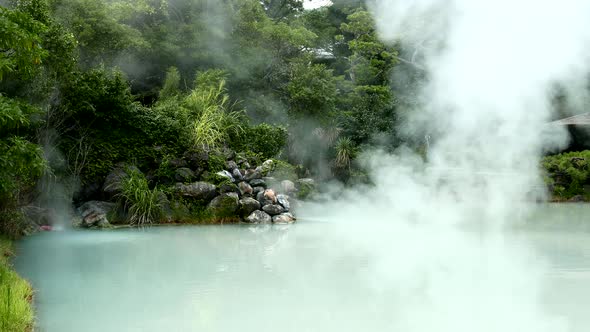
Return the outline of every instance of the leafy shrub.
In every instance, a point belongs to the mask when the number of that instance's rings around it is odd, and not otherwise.
[[[542,161],[542,165],[547,174],[546,181],[552,186],[554,195],[561,198],[567,199],[577,195],[590,196],[590,194],[584,190],[584,186],[590,184],[590,151],[586,151],[565,153],[557,155],[545,157]]]
[[[216,172],[222,171],[225,167],[225,159],[223,155],[222,154],[215,151],[209,154],[208,163],[208,170],[213,173]]]
[[[36,182],[46,169],[46,162],[43,158],[41,148],[39,146],[19,137],[13,137],[4,140],[0,139],[0,209],[7,201],[19,198],[19,192],[26,191],[34,186]]]
[[[180,82],[181,78],[178,69],[175,67],[170,67],[167,72],[166,75],[163,87],[160,91],[159,96],[160,100],[161,100],[176,96],[180,93]]]
[[[260,125],[246,127],[241,135],[237,135],[230,140],[231,147],[236,150],[241,151],[249,151],[260,155],[261,159],[267,159],[279,157],[287,142],[288,135],[285,128],[279,126],[275,126],[265,123],[259,124]]]
[[[147,180],[143,174],[135,169],[129,168],[127,171],[128,176],[123,180],[121,193],[118,195],[120,203],[124,210],[128,211],[128,219],[131,224],[143,225],[159,221],[162,216],[162,207],[161,203],[163,192],[156,188],[150,190]]]
[[[270,175],[280,180],[291,180],[293,181],[297,179],[297,168],[285,161],[276,159],[273,159],[274,163],[274,168]]]

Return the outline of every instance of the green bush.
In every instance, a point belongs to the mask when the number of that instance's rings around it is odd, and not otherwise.
[[[553,189],[553,194],[559,199],[568,199],[577,195],[583,195],[590,199],[590,193],[585,191],[584,186],[590,184],[590,151],[586,151],[565,153],[546,157],[542,160],[542,165],[546,173],[546,181]]]
[[[128,220],[131,225],[140,225],[158,222],[162,216],[162,208],[161,201],[164,194],[158,188],[150,189],[147,180],[143,174],[134,169],[128,168],[127,171],[128,176],[123,180],[121,193],[118,196],[120,204],[128,214]]]
[[[208,163],[208,171],[212,173],[221,171],[225,169],[225,157],[220,153],[216,151],[214,152],[209,154]]]
[[[272,158],[279,157],[287,142],[288,135],[286,129],[279,126],[274,126],[266,123],[262,123],[258,125],[245,127],[244,132],[239,135],[234,136],[230,141],[230,147],[238,151],[249,151],[259,155],[264,160]]]
[[[289,180],[294,181],[298,178],[297,174],[297,170],[296,166],[294,166],[283,160],[273,159],[274,167],[270,174],[270,176],[274,177],[279,180]]]

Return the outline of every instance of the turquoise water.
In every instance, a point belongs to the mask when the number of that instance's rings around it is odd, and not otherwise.
[[[302,221],[294,225],[254,227],[244,226],[160,227],[106,231],[70,231],[43,233],[27,238],[18,244],[17,270],[31,281],[36,290],[37,331],[59,332],[86,331],[420,331],[505,331],[510,329],[489,326],[495,319],[506,320],[523,318],[517,325],[528,326],[528,313],[532,322],[547,319],[548,324],[558,324],[547,331],[590,331],[590,233],[579,229],[565,231],[560,217],[566,215],[578,222],[590,215],[588,207],[551,206],[534,216],[537,223],[563,229],[556,232],[545,227],[513,231],[502,239],[502,252],[480,244],[485,250],[478,250],[481,234],[463,235],[452,239],[470,238],[466,242],[480,255],[478,259],[440,259],[441,268],[424,272],[424,266],[432,266],[440,249],[429,250],[428,244],[418,244],[425,252],[408,247],[407,252],[380,257],[374,253],[391,250],[350,243],[350,230],[340,233],[340,226],[328,222]],[[505,252],[526,253],[527,261],[539,268],[530,277],[532,288],[519,267],[520,261],[507,256]],[[486,261],[501,260],[507,272]],[[496,312],[498,307],[513,304],[509,311]],[[425,260],[423,265],[408,264],[414,260]],[[366,224],[358,236],[368,236]],[[484,279],[478,286],[469,282],[475,279]],[[393,271],[398,271],[390,278],[382,277]],[[519,293],[519,289],[530,287],[530,291]],[[509,296],[515,291],[518,301]],[[489,300],[499,293],[498,301]],[[527,331],[516,327],[513,331]]]

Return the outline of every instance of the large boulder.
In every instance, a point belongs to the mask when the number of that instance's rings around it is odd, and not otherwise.
[[[261,204],[263,206],[270,204],[275,204],[276,202],[276,197],[273,190],[271,189],[267,189],[263,191],[259,191],[256,196],[256,198]]]
[[[173,158],[168,161],[168,165],[169,163],[170,167],[177,168],[185,168],[188,166],[188,162],[186,160],[178,158]]]
[[[242,196],[252,196],[253,194],[253,188],[246,182],[240,182],[238,185],[238,187]]]
[[[256,224],[267,224],[272,222],[272,217],[263,211],[257,210],[255,211],[254,211],[247,217],[245,219],[246,222]]]
[[[266,175],[267,174],[271,172],[274,169],[275,165],[274,161],[269,159],[264,162],[263,163],[261,167],[262,167],[262,174]]]
[[[264,194],[264,198],[267,200],[269,200],[274,204],[277,202],[276,195],[275,191],[272,189],[266,189],[263,194]]]
[[[284,211],[288,211],[290,210],[290,206],[289,197],[285,195],[280,194],[276,196],[277,198],[277,202],[286,210]]]
[[[232,172],[236,169],[238,169],[238,166],[236,162],[232,160],[226,162],[226,169]]]
[[[28,220],[33,222],[39,225],[51,225],[57,218],[57,212],[53,209],[39,207],[37,206],[29,205],[22,208],[22,211]]]
[[[286,213],[282,213],[278,215],[273,216],[272,219],[273,223],[278,224],[290,224],[294,222],[295,222],[296,219],[291,213],[287,212]]]
[[[236,181],[235,180],[232,174],[229,172],[225,170],[223,170],[218,172],[215,174],[226,179],[232,182],[232,183]]]
[[[90,227],[95,227],[104,228],[110,226],[107,215],[116,207],[115,203],[100,201],[89,201],[82,205],[77,209],[82,218],[80,226],[89,228]]]
[[[177,183],[175,187],[176,191],[182,196],[202,200],[208,201],[212,199],[216,196],[216,186],[212,184],[205,182],[196,182],[186,185],[181,183]]]
[[[111,198],[115,196],[121,192],[124,178],[125,179],[129,176],[127,172],[131,170],[141,172],[136,166],[130,166],[120,165],[114,169],[108,174],[102,187],[103,191],[107,197]]]
[[[244,177],[241,172],[238,168],[234,168],[232,172],[232,175],[236,181],[241,181],[245,178]]]
[[[269,205],[264,205],[262,208],[262,210],[272,216],[280,214],[286,211],[284,209],[281,205],[275,204],[267,204]]]
[[[250,185],[253,187],[262,187],[267,188],[267,183],[262,179],[254,179],[250,181]]]
[[[241,192],[240,191],[237,185],[233,183],[223,183],[218,186],[218,190],[220,194],[233,192],[234,193],[238,194]]]
[[[283,180],[280,185],[280,189],[282,193],[288,194],[292,193],[296,191],[296,187],[294,182],[289,180]]]
[[[315,191],[316,187],[315,181],[313,179],[309,178],[301,178],[303,179],[298,179],[295,184],[298,191],[297,195],[299,199],[304,199],[308,197]]]
[[[192,151],[188,151],[184,154],[184,158],[187,162],[189,167],[193,169],[201,168],[207,165],[209,160],[209,154],[205,151],[197,151],[199,152]]]
[[[239,201],[239,207],[240,215],[244,216],[248,216],[253,212],[260,209],[261,207],[260,203],[256,200],[252,198],[248,197],[247,197],[240,200]]]
[[[239,198],[237,194],[232,192],[233,193],[225,193],[220,195],[216,197],[209,203],[208,208],[210,212],[217,216],[228,217],[233,216],[237,213],[239,206]]]
[[[175,174],[175,180],[178,182],[189,182],[195,178],[195,174],[190,168],[182,167],[184,168],[180,168],[176,169]]]
[[[265,188],[263,187],[253,187],[252,190],[252,195],[253,197],[257,197],[258,193],[263,192],[264,192]]]
[[[246,181],[250,181],[256,179],[261,179],[262,177],[262,175],[260,171],[255,170],[251,169],[247,169],[245,173],[244,178]]]

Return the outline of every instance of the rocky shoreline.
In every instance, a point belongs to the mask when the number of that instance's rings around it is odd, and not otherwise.
[[[295,211],[300,204],[300,199],[308,196],[316,187],[315,181],[309,177],[295,178],[293,172],[285,172],[279,161],[269,159],[257,166],[252,166],[247,160],[234,153],[229,153],[223,169],[213,173],[201,168],[208,160],[202,157],[197,162],[193,156],[174,161],[173,178],[175,182],[168,185],[166,193],[162,192],[158,200],[163,216],[156,224],[217,223],[280,224],[290,224],[296,221]],[[130,172],[140,172],[135,166],[119,165],[109,173],[96,196],[107,198],[103,200],[94,199],[82,202],[75,208],[76,214],[72,223],[75,227],[88,228],[108,228],[118,224],[124,223],[126,210],[117,199],[121,192],[124,180],[128,177]],[[147,177],[154,176],[148,173]]]

